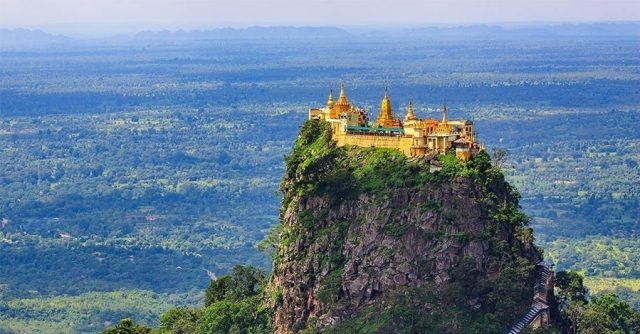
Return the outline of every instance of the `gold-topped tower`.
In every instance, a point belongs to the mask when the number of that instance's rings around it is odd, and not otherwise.
[[[346,96],[344,84],[342,83],[340,88],[340,92],[338,100],[336,104],[331,109],[331,114],[332,118],[336,118],[342,113],[348,112],[350,108],[350,104]]]
[[[376,122],[379,127],[390,128],[395,128],[400,126],[399,120],[395,117],[393,113],[391,101],[388,95],[388,89],[389,88],[385,87],[384,96],[381,102],[380,112]]]

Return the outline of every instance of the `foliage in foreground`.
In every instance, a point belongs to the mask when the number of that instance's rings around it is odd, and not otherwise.
[[[136,324],[132,319],[126,318],[121,320],[119,324],[106,329],[101,333],[106,334],[148,334],[151,332],[151,328],[141,324]]]
[[[158,334],[215,333],[269,333],[271,328],[271,310],[264,305],[263,293],[266,280],[265,271],[249,266],[236,265],[230,275],[221,277],[212,281],[205,293],[205,308],[186,308],[180,307],[169,310],[160,318],[160,326],[152,332]]]
[[[161,317],[159,328],[150,331],[147,327],[135,324],[131,319],[124,319],[117,325],[105,330],[102,334],[144,334],[148,333],[167,334],[206,333],[269,333],[271,329],[270,309],[264,306],[264,272],[249,266],[236,266],[232,274],[213,281],[207,290],[207,306],[203,308],[173,308]],[[377,303],[361,309],[355,317],[339,323],[327,331],[331,333],[350,333],[399,332],[453,332],[457,333],[500,332],[503,319],[495,314],[473,314],[457,306],[447,304],[447,300],[461,298],[454,286],[443,295],[430,293],[429,289],[418,291],[406,291],[390,297],[396,307],[389,308],[386,303]],[[556,274],[556,294],[551,304],[553,317],[556,327],[545,330],[538,330],[533,333],[559,333],[557,327],[563,333],[606,334],[640,333],[640,312],[632,308],[615,294],[607,294],[590,298],[588,291],[583,284],[583,277],[578,273],[561,271]],[[435,316],[422,317],[420,309],[428,308]],[[500,312],[506,314],[510,311],[503,308]],[[470,323],[474,326],[461,326]]]
[[[615,294],[611,293],[589,298],[587,289],[583,284],[584,279],[579,273],[567,271],[561,271],[556,274],[556,286],[557,290],[553,307],[554,317],[564,333],[605,334],[640,333],[640,311],[633,308],[626,302],[622,300]]]

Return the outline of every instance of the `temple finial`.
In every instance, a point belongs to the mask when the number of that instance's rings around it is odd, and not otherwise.
[[[447,121],[447,117],[446,113],[447,114],[446,100],[445,98],[443,105],[443,116],[442,123],[446,123]]]
[[[377,122],[380,126],[385,127],[393,127],[395,123],[395,117],[392,110],[391,101],[388,96],[388,88],[385,86],[384,96],[381,102],[380,113],[378,117]]]
[[[411,100],[409,100],[409,103],[407,109],[407,114],[405,118],[406,121],[412,120],[416,120],[417,119],[414,113],[413,105]]]
[[[341,81],[340,88],[340,92],[338,100],[338,104],[348,104],[348,102],[346,98],[345,87],[344,83],[342,82]]]
[[[332,108],[334,105],[334,101],[332,89],[330,89],[329,94],[328,100],[327,102],[327,106],[328,108]]]

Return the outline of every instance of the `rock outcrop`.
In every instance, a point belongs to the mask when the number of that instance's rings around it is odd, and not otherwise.
[[[281,217],[282,231],[279,247],[274,257],[274,267],[269,289],[274,310],[275,333],[292,333],[307,330],[346,332],[366,326],[373,332],[411,332],[434,331],[456,333],[481,329],[483,333],[504,332],[518,315],[528,307],[533,293],[531,289],[535,267],[541,256],[532,243],[531,230],[526,227],[526,217],[518,211],[517,194],[504,180],[501,173],[486,161],[444,162],[441,171],[431,173],[428,163],[408,160],[399,154],[375,148],[335,148],[322,124],[306,123],[292,154],[287,160],[287,173],[282,184],[284,195]]]

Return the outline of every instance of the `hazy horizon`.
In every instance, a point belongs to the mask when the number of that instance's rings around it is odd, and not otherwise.
[[[596,24],[617,24],[621,25],[628,24],[640,25],[640,21],[606,21],[572,22],[483,22],[464,24],[423,24],[403,25],[399,24],[393,25],[313,25],[273,24],[217,25],[169,24],[157,24],[135,23],[126,24],[84,23],[36,25],[0,25],[0,29],[16,30],[21,29],[33,31],[41,31],[47,34],[76,38],[114,37],[119,35],[126,36],[132,36],[144,32],[182,32],[212,31],[223,29],[230,29],[239,30],[255,28],[324,28],[328,29],[335,28],[344,30],[350,33],[365,33],[374,31],[401,32],[406,29],[439,28],[443,29],[452,28],[481,27],[498,27],[506,30],[528,28],[544,28],[565,25],[573,25],[578,26]]]
[[[602,1],[598,0],[565,0],[553,1],[495,0],[475,1],[471,0],[433,1],[402,0],[393,2],[381,0],[354,0],[348,1],[326,0],[314,0],[302,2],[291,0],[258,1],[254,0],[220,0],[216,1],[196,0],[142,0],[132,1],[116,0],[112,1],[68,0],[57,1],[45,0],[1,0],[0,27],[13,28],[41,29],[51,33],[92,34],[129,33],[146,30],[191,30],[229,27],[238,28],[253,26],[320,26],[343,27],[396,27],[488,24],[505,25],[618,22],[640,22],[640,2],[625,0]]]

